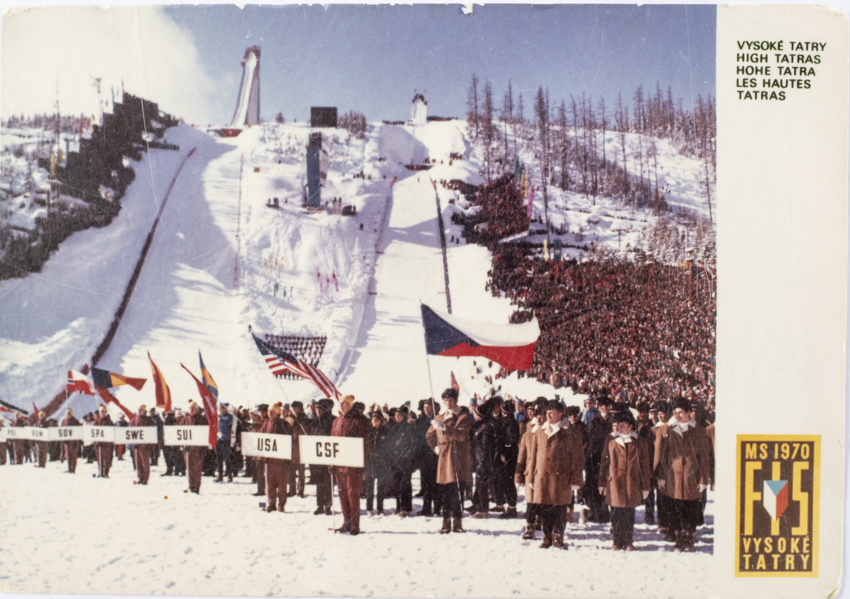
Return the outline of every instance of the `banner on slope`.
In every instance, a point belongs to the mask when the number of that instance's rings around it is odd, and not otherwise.
[[[82,439],[85,445],[90,445],[97,442],[104,443],[113,443],[115,440],[118,427],[110,426],[102,426],[82,425]]]
[[[146,426],[144,427],[116,427],[115,442],[121,444],[133,445],[144,444],[157,444],[158,442],[156,426]]]
[[[83,426],[60,426],[46,429],[48,432],[48,437],[49,441],[79,441],[83,440]]]
[[[196,446],[209,447],[209,425],[174,425],[163,427],[164,435],[164,445],[169,446]]]
[[[242,453],[246,456],[263,457],[288,460],[292,459],[292,436],[266,433],[254,433],[242,432]]]
[[[536,318],[524,324],[494,324],[462,319],[438,312],[425,304],[421,304],[422,318],[424,328],[427,354],[432,355],[457,357],[466,356],[482,357],[496,362],[508,370],[527,370],[531,367],[535,344],[540,334],[539,324]]]
[[[300,462],[306,464],[364,468],[364,443],[362,438],[356,437],[314,436],[303,435],[299,437]]]

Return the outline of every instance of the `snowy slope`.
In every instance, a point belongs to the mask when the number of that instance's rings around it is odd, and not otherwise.
[[[398,404],[440,393],[455,372],[464,398],[489,390],[483,376],[497,371],[474,359],[426,358],[418,302],[446,307],[432,178],[480,182],[478,155],[461,122],[440,122],[419,128],[372,125],[362,141],[341,130],[324,131],[332,165],[322,199],[339,197],[358,208],[356,217],[307,212],[300,207],[308,129],[298,125],[266,125],[246,130],[240,137],[221,141],[184,127],[168,131],[168,141],[181,144],[180,154],[153,151],[139,167],[119,217],[106,229],[80,232],[67,240],[41,273],[0,285],[0,396],[23,406],[45,401],[62,387],[66,369],[85,364],[109,324],[143,240],[183,156],[197,148],[176,180],[149,255],[117,336],[99,366],[134,376],[149,377],[148,350],[161,368],[179,407],[198,395],[180,362],[197,372],[197,350],[218,383],[221,400],[243,405],[318,397],[317,390],[307,382],[274,381],[248,336],[248,324],[257,332],[328,335],[328,345],[319,366],[360,401]],[[337,504],[336,516],[312,516],[314,487],[308,485],[308,498],[290,498],[286,514],[262,512],[248,480],[216,486],[206,477],[199,496],[184,494],[185,479],[159,478],[164,466],[154,468],[149,487],[133,486],[129,460],[117,463],[109,480],[91,478],[95,465],[80,464],[75,477],[61,473],[62,466],[0,468],[0,537],[16,543],[0,543],[0,591],[112,594],[452,597],[506,597],[623,596],[703,596],[710,586],[713,534],[711,493],[706,526],[699,529],[696,555],[675,554],[637,510],[636,553],[611,552],[607,525],[568,525],[569,553],[538,550],[536,542],[521,541],[522,520],[465,520],[468,535],[438,535],[438,519],[363,516],[361,537],[335,536],[327,530],[340,523]],[[484,291],[491,256],[484,247],[450,242],[448,256],[453,313],[461,317],[504,323],[513,311],[509,301]],[[513,376],[496,382],[504,395],[554,397],[552,386]],[[683,202],[689,199],[698,166],[670,155],[664,165],[682,184]],[[572,231],[589,215],[566,208],[589,199],[555,197],[552,217],[570,219]],[[116,394],[128,407],[154,403],[151,382],[140,392],[120,387]],[[449,223],[455,194],[437,185],[448,239],[458,238],[460,228]],[[614,245],[608,218],[584,231]],[[437,161],[429,172],[411,172],[402,164],[427,158]],[[317,284],[316,271],[325,277],[335,272],[340,286]],[[611,574],[625,567],[643,575],[625,580]],[[279,197],[280,210],[265,207],[271,197]],[[451,151],[465,157],[448,165]],[[566,390],[568,404],[582,401]],[[675,577],[688,571],[686,587]]]

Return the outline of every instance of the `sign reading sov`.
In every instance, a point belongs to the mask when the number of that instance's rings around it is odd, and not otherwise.
[[[292,456],[292,437],[288,435],[284,435],[264,433],[254,433],[242,432],[242,453],[246,456],[262,457],[291,460]]]
[[[68,441],[83,440],[83,426],[61,426],[59,427],[54,427],[47,429],[49,432],[49,441]]]
[[[307,436],[301,435],[299,439],[300,459],[302,463],[319,465],[364,468],[364,444],[362,438],[354,437],[316,436]]]
[[[209,427],[206,425],[187,425],[185,426],[178,425],[164,427],[164,445],[169,446],[198,446],[209,447]]]
[[[154,444],[158,443],[156,426],[149,426],[147,427],[116,427],[115,442],[122,444]]]
[[[84,425],[83,427],[82,438],[85,445],[89,445],[97,442],[106,443],[113,443],[115,440],[116,427],[110,426],[94,426]]]

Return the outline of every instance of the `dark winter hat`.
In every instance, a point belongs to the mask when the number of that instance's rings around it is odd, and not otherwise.
[[[682,397],[678,397],[674,399],[672,406],[672,410],[681,409],[686,412],[690,412],[691,407],[691,403],[686,399]]]
[[[612,418],[614,423],[625,423],[630,424],[633,428],[635,425],[635,421],[634,417],[628,409],[621,412],[616,413]]]
[[[293,401],[291,405],[293,409],[298,408],[303,409],[303,403],[300,401]]]
[[[365,411],[365,404],[361,402],[355,402],[352,406],[353,410],[354,409],[362,411],[360,412]]]
[[[395,416],[399,411],[398,409],[394,407],[395,408],[390,408],[390,409],[387,414],[390,419],[394,418]]]
[[[404,404],[397,410],[406,416],[409,414],[409,408],[407,404]]]
[[[268,404],[260,404],[258,407],[261,413],[262,412],[267,412],[268,410]]]
[[[543,397],[538,397],[533,404],[536,414],[541,415],[546,412],[548,401],[550,401]]]
[[[577,406],[568,406],[566,409],[566,415],[569,416],[579,416],[581,412],[581,409]]]
[[[323,398],[318,401],[318,405],[324,409],[329,411],[333,409],[334,405],[334,401],[328,398]]]
[[[378,411],[376,411],[371,413],[371,418],[377,418],[383,422],[385,421],[385,418],[382,412]]]
[[[640,413],[646,413],[650,412],[650,406],[646,403],[639,403],[637,407],[637,411]]]
[[[613,403],[611,399],[606,396],[602,396],[604,397],[599,398],[597,402],[598,406],[612,406]]]
[[[482,417],[486,417],[490,416],[493,412],[495,407],[495,401],[491,398],[475,408],[477,414]]]
[[[616,402],[612,404],[611,412],[613,413],[617,413],[625,411],[628,411],[628,406],[624,403],[620,402]]]
[[[444,399],[450,398],[450,397],[455,399],[456,401],[458,398],[458,391],[452,388],[448,388],[443,392],[441,397]]]
[[[421,399],[418,404],[418,409],[420,412],[424,410],[424,406],[431,403],[432,402],[428,399]]]
[[[546,410],[555,410],[562,413],[564,412],[564,405],[560,401],[556,400],[549,400],[546,405]]]
[[[510,415],[515,413],[515,409],[514,402],[512,401],[507,401],[502,404],[502,409],[506,414]]]
[[[649,412],[652,413],[656,413],[659,411],[660,407],[659,402],[652,402],[649,407]]]

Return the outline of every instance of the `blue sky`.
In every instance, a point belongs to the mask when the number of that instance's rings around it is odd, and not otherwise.
[[[475,6],[473,15],[464,15],[459,6],[249,6],[243,9],[228,5],[194,7],[173,5],[164,11],[195,44],[198,65],[216,84],[217,92],[209,99],[208,114],[213,124],[227,123],[232,115],[241,74],[240,63],[247,45],[261,45],[261,112],[269,120],[280,110],[288,120],[306,120],[311,105],[329,105],[364,112],[368,120],[407,119],[414,90],[425,91],[430,114],[463,117],[471,73],[491,82],[499,105],[510,78],[516,93],[523,93],[527,117],[538,86],[548,86],[552,104],[584,92],[603,97],[611,108],[619,91],[628,102],[639,84],[652,91],[657,80],[688,108],[697,94],[715,94],[715,8],[711,6],[655,5],[643,7],[602,5],[533,6],[501,5]]]

